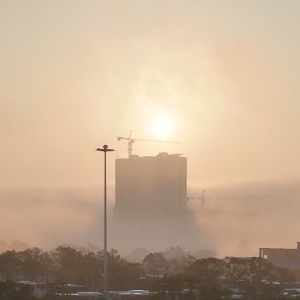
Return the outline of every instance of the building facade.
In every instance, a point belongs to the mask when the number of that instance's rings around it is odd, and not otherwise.
[[[273,248],[260,248],[259,251],[259,256],[263,258],[267,259],[272,262],[274,266],[279,267],[286,268],[292,270],[295,275],[300,279],[300,242],[297,242],[297,248],[295,249]]]
[[[115,212],[121,214],[128,214],[132,215],[137,214],[141,215],[145,214],[176,213],[187,212],[186,204],[187,196],[187,159],[178,154],[159,153],[157,156],[152,156],[140,157],[136,155],[132,155],[128,158],[122,158],[116,159],[115,168]]]

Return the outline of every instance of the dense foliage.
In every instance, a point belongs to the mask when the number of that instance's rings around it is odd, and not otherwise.
[[[14,282],[8,280],[0,282],[0,299],[3,300],[34,300],[34,298],[31,293],[30,289],[29,289],[25,287],[20,288],[16,288],[16,286]]]
[[[184,292],[186,299],[200,299],[211,300],[229,297],[233,293],[242,294],[244,299],[277,299],[280,295],[281,284],[295,280],[288,270],[274,267],[268,260],[255,257],[248,258],[228,257],[221,259],[210,257],[197,259],[187,254],[179,247],[174,247],[165,252],[151,253],[145,256],[141,263],[132,263],[122,258],[116,250],[110,250],[108,254],[108,276],[109,290],[148,289],[156,291],[158,295],[173,295]],[[50,285],[66,283],[74,283],[87,285],[91,290],[101,290],[101,283],[103,279],[103,251],[96,253],[83,249],[77,249],[67,246],[60,246],[51,251],[43,251],[37,247],[18,252],[14,251],[8,251],[0,254],[0,275],[3,281],[0,287],[0,299],[6,299],[6,293],[12,289],[11,282],[21,280],[34,280],[45,281]],[[14,292],[10,299],[18,299],[18,295]]]

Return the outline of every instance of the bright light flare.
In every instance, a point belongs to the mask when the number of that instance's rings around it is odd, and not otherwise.
[[[160,139],[162,139],[170,137],[172,131],[172,127],[171,120],[168,118],[164,116],[159,116],[153,121],[152,126],[152,131],[153,135]]]

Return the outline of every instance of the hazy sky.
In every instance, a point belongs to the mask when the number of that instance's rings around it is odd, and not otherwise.
[[[30,189],[45,187],[51,189],[102,185],[102,154],[93,150],[106,142],[117,151],[109,154],[108,180],[113,183],[115,158],[127,156],[127,141],[117,141],[116,136],[128,137],[130,129],[134,138],[179,141],[180,144],[135,141],[133,151],[139,155],[155,155],[161,151],[184,154],[188,159],[188,180],[190,185],[199,189],[236,183],[261,182],[297,182],[300,178],[300,136],[298,132],[300,105],[300,55],[300,1],[296,0],[217,0],[188,0],[130,0],[126,1],[86,0],[25,0],[0,0],[0,186],[2,191],[24,189],[31,199]],[[152,123],[163,115],[172,125],[170,132],[164,136],[152,130]],[[54,197],[58,207],[60,202]],[[20,214],[18,222],[23,222]]]

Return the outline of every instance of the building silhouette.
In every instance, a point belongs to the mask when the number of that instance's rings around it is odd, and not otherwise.
[[[199,237],[200,233],[191,214],[188,210],[187,205],[187,158],[179,154],[170,154],[162,152],[155,156],[150,156],[140,157],[136,155],[132,155],[127,158],[117,158],[115,164],[115,204],[110,229],[110,241],[112,246],[123,251],[128,252],[139,248],[143,248],[151,251],[160,251],[172,246],[180,245],[187,249],[198,248],[200,242]]]
[[[278,267],[285,268],[292,270],[295,275],[296,275],[299,280],[300,278],[300,242],[297,242],[297,248],[293,249],[279,248],[259,248],[259,256],[272,262],[274,266]]]
[[[185,213],[187,210],[186,204],[187,196],[187,159],[178,154],[159,153],[157,156],[152,156],[140,157],[136,155],[132,155],[127,158],[122,158],[116,159],[115,168],[115,213],[123,215],[140,215],[162,214]]]

